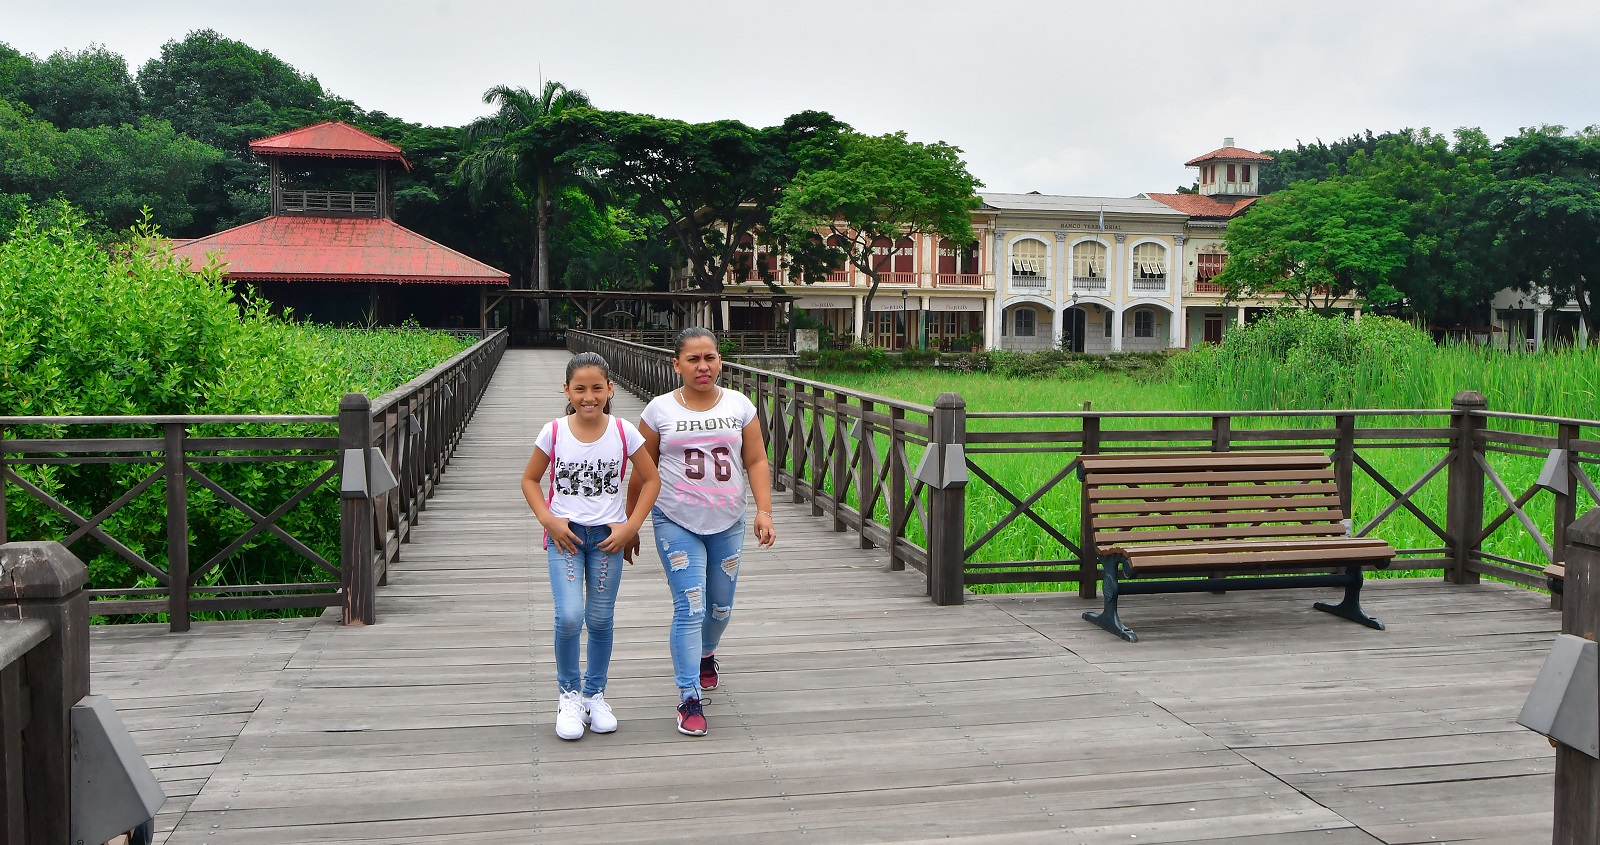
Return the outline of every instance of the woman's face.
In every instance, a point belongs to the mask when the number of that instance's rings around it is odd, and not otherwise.
[[[722,368],[722,362],[715,340],[709,337],[694,337],[685,342],[681,350],[673,360],[674,368],[683,380],[685,389],[698,392],[713,390]]]

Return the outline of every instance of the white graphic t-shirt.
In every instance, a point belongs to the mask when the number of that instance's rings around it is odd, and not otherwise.
[[[595,526],[626,522],[626,489],[624,463],[643,443],[642,435],[634,427],[608,416],[603,435],[593,443],[582,443],[572,433],[568,418],[563,416],[542,428],[534,445],[551,459],[551,467],[540,480],[550,498],[549,507],[553,514],[580,525]]]
[[[640,419],[659,434],[661,490],[657,505],[669,519],[691,532],[704,535],[722,532],[740,521],[745,515],[747,482],[742,461],[742,429],[756,416],[756,409],[747,397],[737,391],[723,390],[715,407],[700,413],[680,405],[674,392],[656,397],[647,406]]]

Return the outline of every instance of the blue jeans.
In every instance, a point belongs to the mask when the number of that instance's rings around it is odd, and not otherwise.
[[[691,532],[668,519],[658,508],[652,512],[655,539],[671,592],[674,610],[669,639],[675,678],[682,699],[699,696],[699,659],[714,652],[731,618],[736,583],[745,534],[744,520],[716,534],[702,535]]]
[[[599,544],[611,535],[609,525],[587,526],[571,523],[570,528],[581,542],[574,554],[563,553],[554,541],[548,544],[549,573],[554,601],[554,641],[558,683],[561,693],[579,689],[579,633],[586,625],[588,630],[587,669],[582,678],[582,694],[591,695],[603,692],[606,686],[609,662],[613,648],[613,622],[615,602],[623,567],[622,553],[607,553],[599,550]]]

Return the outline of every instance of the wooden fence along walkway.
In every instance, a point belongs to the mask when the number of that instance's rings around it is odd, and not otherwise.
[[[610,689],[622,730],[568,744],[554,737],[549,587],[516,481],[539,423],[560,411],[561,352],[507,351],[444,475],[376,595],[378,625],[343,628],[335,611],[318,620],[202,622],[181,636],[154,625],[102,626],[92,632],[93,691],[111,695],[171,797],[157,839],[174,845],[337,842],[870,842],[874,841],[1324,843],[1549,841],[1552,751],[1543,739],[1512,724],[1559,622],[1543,595],[1497,583],[1449,585],[1422,579],[1370,583],[1364,603],[1390,626],[1380,633],[1304,610],[1316,591],[1141,597],[1141,643],[1128,645],[1078,618],[1089,604],[1073,593],[967,596],[962,604],[930,606],[924,577],[892,567],[895,560],[918,564],[913,548],[870,549],[805,503],[776,502],[777,549],[749,553],[734,617],[721,651],[725,680],[707,708],[712,733],[696,740],[673,731],[674,687],[665,642],[671,602],[652,556],[625,573]],[[634,420],[643,403],[622,395],[617,410]]]

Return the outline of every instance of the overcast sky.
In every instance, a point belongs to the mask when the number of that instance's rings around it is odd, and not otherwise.
[[[1220,146],[1225,135],[1257,151],[1370,129],[1482,127],[1496,140],[1524,126],[1551,123],[1577,127],[1600,123],[1600,2],[1574,0],[1271,2],[1072,2],[1043,0],[779,2],[463,0],[277,0],[267,3],[100,0],[0,0],[0,40],[39,56],[96,42],[124,55],[134,69],[159,53],[162,43],[204,27],[273,53],[360,105],[424,124],[459,125],[485,112],[480,93],[496,83],[537,87],[541,75],[587,91],[598,106],[693,120],[732,118],[767,126],[803,108],[826,110],[867,133],[906,130],[914,140],[945,140],[962,148],[972,171],[992,190],[1116,196],[1170,190],[1195,178],[1181,162]]]

